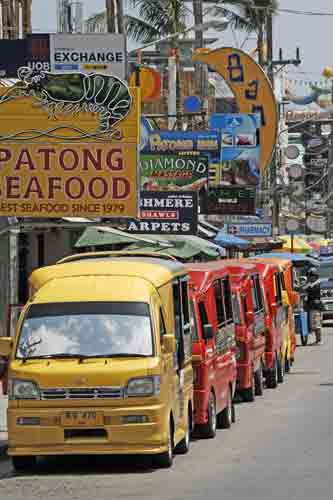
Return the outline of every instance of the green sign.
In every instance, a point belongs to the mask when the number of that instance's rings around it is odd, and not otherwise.
[[[145,191],[176,191],[180,190],[193,191],[200,191],[207,188],[208,176],[208,157],[204,156],[177,155],[159,154],[141,154],[140,159],[141,189]]]

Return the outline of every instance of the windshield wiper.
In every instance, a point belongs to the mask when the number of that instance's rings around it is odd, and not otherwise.
[[[86,357],[93,358],[113,358],[132,357],[150,357],[149,355],[132,353],[116,353],[112,354],[107,354],[91,355]]]
[[[48,359],[79,359],[80,361],[84,359],[90,358],[90,356],[78,354],[62,353],[56,353],[58,354],[53,354],[34,356],[30,356],[21,358],[23,362],[25,362],[29,360]]]

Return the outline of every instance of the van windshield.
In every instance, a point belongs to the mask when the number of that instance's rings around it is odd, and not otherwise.
[[[32,305],[22,325],[16,355],[17,359],[49,358],[92,357],[153,356],[153,345],[151,324],[148,304],[137,302],[86,302],[84,303],[57,303]]]

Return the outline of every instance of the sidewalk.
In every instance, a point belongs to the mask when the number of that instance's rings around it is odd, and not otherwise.
[[[0,460],[4,458],[6,456],[7,442],[7,424],[6,420],[7,402],[7,398],[3,396],[0,395]]]

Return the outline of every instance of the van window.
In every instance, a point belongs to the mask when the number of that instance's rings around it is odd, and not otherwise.
[[[192,340],[197,341],[199,340],[198,331],[198,326],[196,314],[195,307],[193,300],[192,299],[190,303],[191,317],[192,336]]]
[[[204,326],[209,324],[208,316],[207,315],[206,308],[204,302],[200,302],[198,305],[200,322],[202,331]]]
[[[162,308],[160,308],[160,337],[162,341],[164,335],[166,335],[166,330],[164,318]]]
[[[242,324],[241,307],[241,302],[240,296],[236,295],[233,295],[232,298],[233,306],[234,318],[235,324],[240,325]]]
[[[222,291],[221,280],[216,280],[214,283],[214,291],[216,308],[217,316],[217,321],[219,326],[223,324],[226,320],[223,302],[223,296]]]
[[[281,305],[282,303],[282,293],[281,286],[280,275],[279,273],[275,273],[274,276],[274,285],[275,299],[276,303]]]
[[[262,292],[260,284],[260,280],[258,275],[256,275],[251,277],[253,285],[252,290],[253,288],[253,295],[255,295],[255,312],[261,311],[263,308],[263,301]]]
[[[111,357],[152,356],[154,351],[149,304],[138,302],[67,302],[59,303],[35,304],[31,306],[22,325],[18,343],[16,355],[17,359],[46,358],[97,357],[104,358]]]
[[[284,290],[286,290],[285,277],[283,272],[281,272],[280,275],[282,290],[286,291]]]
[[[227,321],[232,320],[233,318],[232,301],[232,297],[229,278],[227,278],[223,280],[223,293],[225,309],[225,316]]]
[[[182,309],[184,325],[185,328],[190,325],[189,310],[188,287],[188,285],[187,281],[181,281],[181,285],[182,303]]]
[[[181,299],[179,283],[178,282],[173,284],[173,297],[174,305],[175,327],[175,334],[177,340],[181,337],[181,331],[182,327],[181,322]]]
[[[245,317],[247,312],[248,312],[247,302],[247,298],[246,294],[242,294],[241,298],[242,306],[244,314],[244,318]]]

